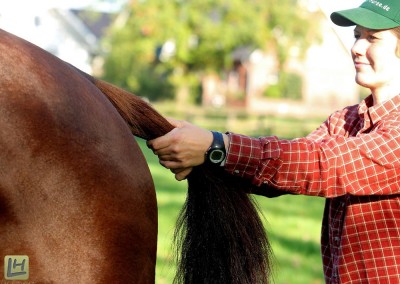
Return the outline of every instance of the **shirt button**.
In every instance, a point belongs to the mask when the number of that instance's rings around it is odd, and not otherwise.
[[[241,172],[239,170],[235,170],[234,172],[235,174],[239,174]]]
[[[264,180],[263,182],[264,184],[268,184],[270,182],[268,180]]]

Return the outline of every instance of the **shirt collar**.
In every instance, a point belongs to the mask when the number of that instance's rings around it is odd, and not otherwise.
[[[394,111],[400,111],[400,94],[388,100],[376,105],[373,105],[373,99],[371,94],[366,98],[359,104],[358,111],[359,115],[365,119],[370,119],[372,124],[374,124],[380,120],[385,116]]]

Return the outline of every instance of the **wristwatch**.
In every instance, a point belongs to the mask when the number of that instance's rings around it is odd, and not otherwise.
[[[211,131],[213,135],[213,141],[211,145],[207,151],[205,155],[206,155],[206,162],[209,164],[219,166],[225,159],[226,155],[226,151],[223,137],[222,133],[214,131]]]

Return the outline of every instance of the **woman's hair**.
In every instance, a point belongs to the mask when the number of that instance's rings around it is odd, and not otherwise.
[[[395,51],[397,56],[400,57],[400,26],[396,27],[392,29],[391,30],[394,35],[398,38],[398,41],[397,46]]]

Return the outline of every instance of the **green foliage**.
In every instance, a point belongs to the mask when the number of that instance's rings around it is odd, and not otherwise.
[[[170,99],[174,97],[174,90],[172,85],[166,80],[168,74],[158,74],[156,69],[146,66],[144,66],[137,75],[136,79],[137,81],[137,93],[144,97],[148,98],[150,100],[158,100],[162,95],[162,99]]]
[[[269,98],[278,99],[282,98],[282,94],[281,85],[279,84],[275,84],[270,86],[265,90],[264,95],[265,97]]]
[[[269,86],[264,93],[264,96],[270,98],[288,99],[292,99],[296,100],[301,99],[302,89],[302,79],[300,75],[293,73],[281,72],[279,75],[279,79],[277,84]]]
[[[245,46],[255,48],[275,50],[281,64],[286,60],[288,51],[293,45],[302,51],[310,42],[311,34],[315,33],[315,29],[310,29],[310,13],[293,0],[268,1],[262,0],[173,0],[169,1],[161,0],[132,0],[124,13],[125,19],[121,16],[111,32],[111,36],[108,43],[111,48],[105,63],[105,79],[136,93],[140,95],[144,94],[149,97],[162,99],[171,97],[173,92],[182,87],[188,87],[193,90],[199,87],[201,74],[208,72],[213,72],[221,74],[231,67],[232,61],[231,55],[235,49]],[[149,95],[150,90],[154,88],[157,92]],[[152,76],[153,80],[146,79],[145,76]]]
[[[282,67],[288,58],[290,51],[292,47],[298,48],[301,55],[303,55],[311,42],[320,41],[320,37],[318,31],[319,14],[308,12],[307,6],[310,1],[286,0],[270,0],[265,2],[268,7],[267,10],[269,11],[267,19],[267,25],[272,31],[273,35],[271,45],[275,46],[278,60]]]

